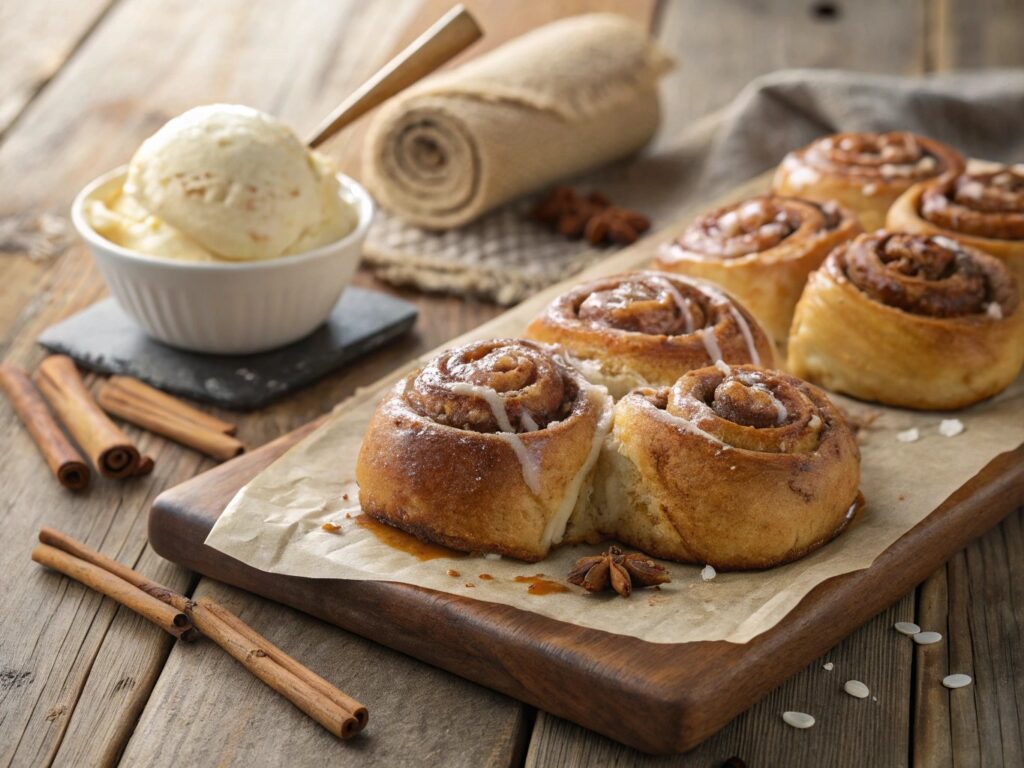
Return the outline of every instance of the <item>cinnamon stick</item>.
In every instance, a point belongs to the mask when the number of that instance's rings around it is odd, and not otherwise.
[[[35,443],[51,471],[63,486],[73,491],[85,490],[90,484],[90,471],[83,458],[66,437],[53,417],[42,397],[24,370],[11,364],[1,364],[0,369],[0,386]]]
[[[176,406],[166,409],[164,400],[140,395],[137,387],[125,387],[123,383],[108,383],[99,391],[98,404],[108,413],[199,451],[221,461],[237,456],[244,451],[244,445],[234,437],[211,428],[208,422],[193,419]]]
[[[65,355],[53,355],[43,360],[36,373],[36,382],[40,390],[69,432],[102,476],[114,478],[124,478],[134,475],[140,459],[139,452],[129,438],[99,408],[86,388],[73,361]]]
[[[366,708],[282,651],[222,606],[208,599],[200,599],[197,603],[148,579],[135,571],[54,529],[43,528],[38,535],[43,546],[63,552],[85,564],[101,569],[137,589],[140,593],[187,613],[194,627],[219,645],[266,684],[286,697],[296,706],[339,738],[349,739],[364,728],[368,720]]]
[[[34,548],[31,556],[34,561],[59,572],[101,593],[142,616],[177,638],[189,640],[195,636],[191,621],[185,613],[147,594],[118,576],[100,567],[42,542]]]
[[[146,402],[167,413],[172,413],[193,424],[198,427],[228,435],[236,435],[237,425],[197,409],[179,399],[148,385],[141,381],[132,377],[115,375],[110,377],[105,384],[104,390],[116,390],[126,399],[130,399],[136,402]]]

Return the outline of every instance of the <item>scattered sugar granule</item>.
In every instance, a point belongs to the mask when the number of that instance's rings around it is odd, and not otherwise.
[[[828,662],[823,665],[823,669],[827,671],[831,671],[834,669],[834,665],[832,662]]]
[[[996,302],[990,302],[986,308],[986,314],[993,319],[1003,319],[1003,314],[1001,305]]]
[[[913,640],[918,644],[924,645],[937,643],[942,640],[942,635],[940,633],[932,631],[923,631],[925,632],[920,632],[913,635]]]
[[[960,434],[965,430],[963,423],[958,419],[943,419],[939,425],[939,431],[943,436],[952,437]]]
[[[969,675],[963,674],[952,674],[945,677],[942,681],[943,686],[952,689],[964,687],[971,684],[972,679]]]
[[[706,565],[700,572],[701,579],[706,582],[712,580],[717,576],[717,572],[715,568],[710,565]]]
[[[863,682],[856,680],[849,680],[844,685],[844,691],[851,696],[861,699],[867,698],[870,694],[868,687]]]
[[[894,629],[898,632],[905,635],[912,636],[920,633],[921,629],[919,625],[911,622],[896,622],[894,625]]]
[[[804,729],[812,727],[815,723],[814,717],[806,713],[793,711],[787,711],[782,714],[782,718],[786,724],[799,729]]]
[[[906,443],[914,442],[918,440],[920,436],[919,430],[916,428],[913,428],[897,433],[896,438],[898,441]]]
[[[328,521],[322,524],[321,529],[326,532],[332,533],[336,533],[341,530],[341,526],[333,522]]]

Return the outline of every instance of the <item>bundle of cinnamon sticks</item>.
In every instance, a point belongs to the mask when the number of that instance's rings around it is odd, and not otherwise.
[[[120,479],[147,474],[154,468],[153,458],[142,455],[132,441],[106,414],[112,415],[200,451],[218,460],[225,460],[244,452],[244,446],[234,435],[234,425],[198,410],[135,379],[123,376],[111,376],[95,401],[84,383],[73,361],[65,355],[53,355],[40,364],[33,381],[25,371],[11,364],[0,364],[0,389],[5,393],[35,442],[51,471],[64,486],[76,492],[89,487],[91,474],[86,461],[61,429],[61,424],[101,476]]]
[[[337,737],[347,740],[359,733],[367,725],[368,713],[364,706],[282,651],[217,602],[203,598],[194,602],[186,597],[152,581],[126,566],[91,549],[84,544],[56,530],[44,527],[39,534],[40,543],[32,553],[32,560],[59,572],[107,596],[144,617],[177,638],[190,642],[201,635],[211,639],[266,684],[278,692]]]

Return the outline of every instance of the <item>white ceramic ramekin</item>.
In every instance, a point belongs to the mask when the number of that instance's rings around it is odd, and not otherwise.
[[[364,188],[347,176],[339,175],[340,183],[355,202],[359,220],[355,230],[340,240],[300,254],[253,262],[191,262],[147,256],[114,244],[94,231],[85,212],[85,203],[92,198],[103,199],[123,183],[126,168],[119,168],[94,180],[79,193],[72,205],[72,222],[87,244],[109,289],[122,308],[154,338],[169,345],[196,352],[224,354],[247,354],[273,349],[305,337],[325,321],[356,270],[373,213],[373,202]]]

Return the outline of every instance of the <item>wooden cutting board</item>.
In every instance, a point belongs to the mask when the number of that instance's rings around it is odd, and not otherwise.
[[[833,578],[814,589],[778,625],[748,643],[706,642],[659,644],[573,625],[517,609],[398,583],[306,579],[261,572],[204,545],[205,538],[230,499],[250,479],[317,426],[316,421],[265,446],[169,490],[156,499],[150,517],[150,541],[158,553],[193,570],[291,606],[644,751],[658,753],[682,752],[701,742],[789,677],[916,586],[952,555],[1024,503],[1024,446],[999,456],[865,569]],[[683,225],[679,224],[607,260],[588,272],[608,273],[636,267],[649,259],[655,246]],[[513,311],[529,316],[566,286],[554,286]],[[726,199],[735,199],[766,188],[764,177],[737,190]]]

